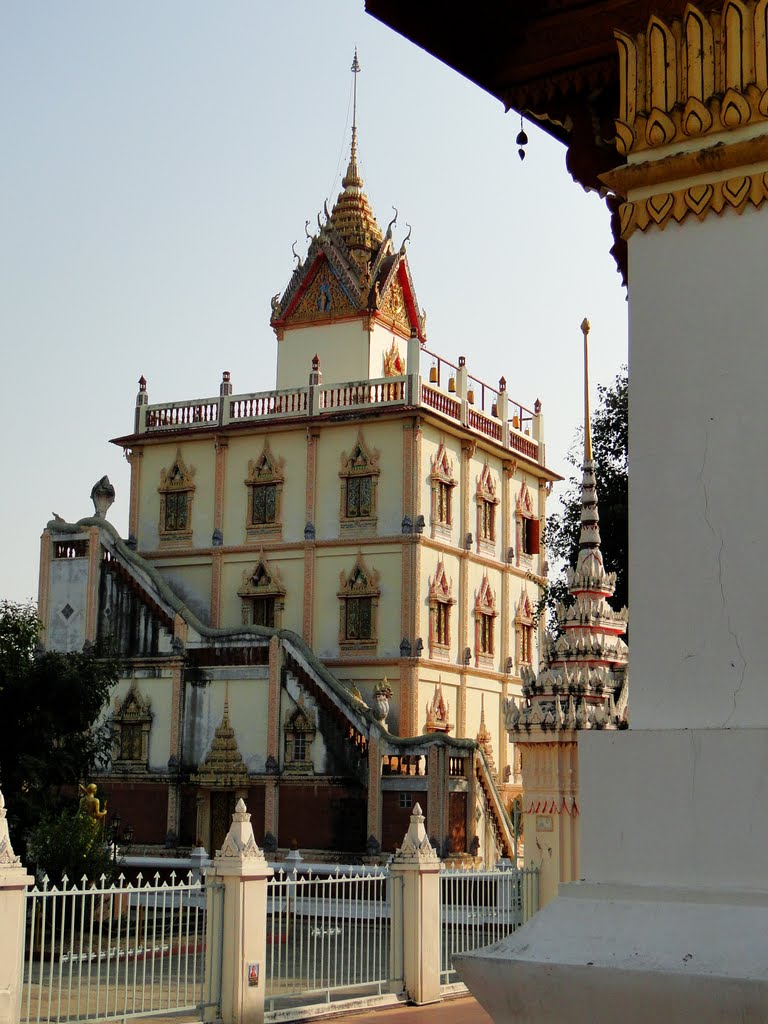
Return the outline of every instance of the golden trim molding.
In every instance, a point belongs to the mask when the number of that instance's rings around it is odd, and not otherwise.
[[[662,229],[672,220],[680,223],[691,215],[702,221],[710,212],[720,215],[724,210],[731,208],[741,215],[750,202],[757,209],[768,199],[768,172],[758,172],[750,175],[741,175],[715,182],[697,184],[670,192],[660,192],[641,200],[623,203],[620,209],[621,238],[628,239],[636,230],[645,231],[653,225]]]
[[[617,150],[624,156],[691,138],[704,137],[768,120],[768,0],[725,0],[721,9],[705,13],[689,2],[682,18],[666,23],[653,14],[645,31],[633,37],[618,30],[614,32],[619,54],[620,88],[619,117],[615,120]]]

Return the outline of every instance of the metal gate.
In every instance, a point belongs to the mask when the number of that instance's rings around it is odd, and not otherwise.
[[[134,884],[127,884],[122,874],[115,885],[89,884],[84,877],[79,887],[64,879],[61,887],[51,886],[47,878],[27,893],[21,1022],[37,1024],[43,1021],[99,1021],[184,1011],[191,1012],[218,1005],[221,973],[220,950],[207,950],[208,916],[222,913],[223,886],[215,881],[207,886],[191,874],[179,881],[173,872],[169,882],[160,882],[159,874],[146,883],[140,874]]]

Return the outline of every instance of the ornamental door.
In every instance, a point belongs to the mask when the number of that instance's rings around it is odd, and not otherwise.
[[[212,790],[210,804],[210,844],[208,848],[212,857],[221,848],[231,825],[236,802],[234,791]]]

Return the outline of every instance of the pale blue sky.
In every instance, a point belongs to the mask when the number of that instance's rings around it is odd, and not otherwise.
[[[305,253],[304,222],[335,197],[348,151],[352,53],[359,47],[359,151],[367,191],[382,227],[399,207],[396,241],[413,225],[409,259],[419,300],[428,313],[429,347],[452,358],[465,353],[470,372],[493,383],[505,374],[510,396],[530,406],[540,396],[546,417],[548,462],[560,472],[581,412],[580,322],[585,314],[592,320],[593,384],[609,382],[626,356],[626,302],[610,254],[609,214],[600,200],[573,183],[564,167],[564,149],[528,124],[528,156],[522,165],[516,154],[517,115],[363,13],[362,0],[264,2],[181,0],[113,2],[6,0],[0,8],[0,321],[5,432],[0,457],[5,499],[0,510],[6,551],[0,572],[0,598],[36,597],[39,536],[53,510],[70,521],[91,514],[90,488],[106,472],[118,491],[109,519],[126,532],[129,470],[119,450],[106,442],[131,430],[137,378],[146,375],[151,402],[215,395],[224,369],[230,370],[236,393],[267,389],[274,384],[275,340],[269,325],[270,296],[283,289],[292,271],[291,243]]]

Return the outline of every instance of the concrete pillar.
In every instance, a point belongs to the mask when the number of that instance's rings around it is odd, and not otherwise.
[[[441,997],[440,982],[441,925],[440,914],[440,861],[428,838],[420,805],[416,804],[402,845],[397,851],[390,868],[394,886],[402,884],[402,929],[394,913],[392,930],[393,942],[397,946],[398,936],[402,934],[402,960],[404,984],[408,998],[416,1004],[421,1004],[439,1001]],[[392,965],[400,964],[399,949],[393,949]],[[393,897],[393,909],[400,901]]]
[[[10,841],[4,799],[0,791],[0,920],[2,924],[0,931],[0,1024],[19,1024],[21,1003],[22,955],[24,943],[25,917],[25,889],[35,881],[26,871],[19,858],[15,855]]]
[[[223,884],[223,914],[209,913],[208,947],[205,1003],[214,1003],[220,979],[220,1019],[223,1024],[263,1024],[265,994],[267,881],[273,874],[255,840],[249,814],[242,798],[237,803],[230,829],[207,877],[207,882],[215,891],[216,883]],[[212,974],[220,962],[221,975],[219,980]],[[216,954],[220,942],[221,959]]]

